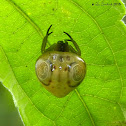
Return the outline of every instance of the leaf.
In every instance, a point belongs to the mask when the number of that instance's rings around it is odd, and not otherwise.
[[[15,104],[18,108],[24,124],[29,126],[34,125],[39,126],[66,126],[70,125],[75,126],[81,125],[90,126],[105,126],[126,125],[126,59],[126,28],[121,20],[126,12],[123,3],[119,0],[106,0],[102,1],[98,0],[96,1],[92,0],[88,1],[84,0],[62,0],[58,1],[46,0],[12,0],[0,0],[0,23],[1,27],[0,32],[0,80],[3,84],[12,94]],[[56,98],[43,88],[37,78],[35,72],[35,63],[37,59],[41,54],[40,51],[43,38],[48,28],[52,24],[53,33],[49,39],[50,44],[66,38],[62,31],[68,32],[78,44],[82,52],[82,56],[87,64],[87,74],[85,79],[77,89],[65,97],[63,98]]]

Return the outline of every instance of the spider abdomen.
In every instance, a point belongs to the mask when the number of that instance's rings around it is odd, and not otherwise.
[[[84,61],[77,55],[71,52],[62,52],[54,51],[50,51],[45,53],[39,57],[36,63],[36,73],[38,78],[45,88],[53,94],[58,97],[62,97],[66,96],[69,92],[75,89],[81,82],[84,78],[86,73],[86,65]]]

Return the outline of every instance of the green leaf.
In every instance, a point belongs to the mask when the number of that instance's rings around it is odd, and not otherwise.
[[[125,8],[123,4],[120,0],[78,0],[36,0],[1,0],[0,3],[0,81],[11,93],[14,100],[15,106],[17,106],[20,114],[25,125],[32,126],[30,125],[41,126],[79,126],[77,125],[86,126],[119,126],[126,125],[126,57],[126,27],[121,20],[125,14]],[[37,59],[41,54],[41,48],[42,40],[48,28],[52,24],[53,33],[49,38],[50,44],[66,38],[62,31],[69,33],[78,44],[82,52],[82,58],[86,61],[87,67],[87,72],[86,77],[79,87],[64,98],[57,98],[43,88],[37,78],[35,72],[35,64]]]

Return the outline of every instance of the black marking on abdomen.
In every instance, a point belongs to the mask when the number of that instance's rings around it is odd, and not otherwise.
[[[47,84],[43,82],[42,83],[43,85],[47,86],[51,85],[49,83]]]
[[[78,86],[79,85],[81,84],[79,83],[78,83],[75,85],[70,85],[70,82],[68,85],[69,87],[73,87],[73,88]]]
[[[67,71],[68,69],[68,67],[65,67],[64,71]]]
[[[59,61],[62,62],[63,62],[64,58],[63,60],[63,56],[59,56]]]
[[[50,79],[49,82],[49,84],[53,81]]]

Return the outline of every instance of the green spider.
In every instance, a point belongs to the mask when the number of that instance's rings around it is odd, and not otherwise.
[[[86,64],[82,58],[79,56],[81,56],[81,52],[79,47],[75,41],[73,39],[68,33],[64,32],[70,39],[66,39],[63,41],[59,41],[56,43],[52,45],[47,49],[46,48],[45,50],[48,39],[48,37],[52,32],[49,33],[49,31],[52,25],[48,28],[48,29],[45,37],[44,37],[41,49],[42,54],[38,59],[36,63],[36,73],[38,78],[44,87],[50,92],[57,97],[63,97],[70,93],[73,90],[81,83],[85,76],[86,72]],[[68,45],[68,41],[71,41],[74,45],[76,49],[76,50],[70,45]]]

